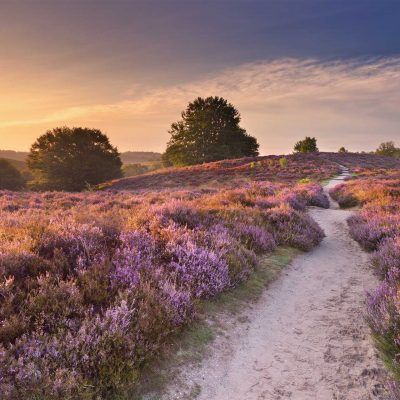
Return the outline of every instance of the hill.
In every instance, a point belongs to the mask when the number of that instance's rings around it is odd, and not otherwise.
[[[161,153],[154,152],[128,151],[121,153],[121,159],[124,164],[132,164],[141,163],[156,162],[161,160]],[[29,153],[27,152],[8,150],[0,150],[0,158],[5,158],[20,161],[24,161]]]
[[[233,187],[251,182],[270,181],[274,182],[279,181],[293,182],[306,177],[312,180],[324,180],[339,172],[339,164],[354,170],[373,168],[400,168],[400,160],[388,157],[371,154],[347,153],[321,153],[312,154],[295,154],[284,156],[278,156],[274,155],[221,161],[181,168],[166,168],[137,176],[124,178],[107,183],[101,186],[102,189],[122,190],[148,190],[190,188],[212,186]]]
[[[27,170],[27,167],[25,162],[23,161],[19,161],[19,160],[2,157],[0,157],[1,159],[5,159],[6,160],[21,172],[23,172]]]
[[[154,162],[161,161],[161,153],[153,152],[128,151],[126,152],[122,152],[121,155],[121,159],[124,164],[130,164],[141,163]]]
[[[8,150],[0,150],[0,158],[10,159],[11,160],[24,161],[29,153],[27,152],[18,151]]]

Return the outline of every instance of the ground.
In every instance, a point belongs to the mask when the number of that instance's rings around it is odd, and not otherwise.
[[[316,399],[320,400],[341,399],[345,400],[384,399],[385,371],[375,352],[363,314],[366,291],[375,287],[378,282],[368,264],[368,255],[349,237],[346,221],[351,211],[342,211],[332,200],[330,210],[311,209],[310,213],[325,231],[326,237],[320,246],[309,253],[299,255],[272,285],[265,291],[257,302],[241,312],[240,316],[227,313],[220,316],[222,329],[209,346],[208,356],[202,362],[184,366],[163,394],[162,399],[241,400]],[[336,184],[335,180],[327,184],[327,189]]]

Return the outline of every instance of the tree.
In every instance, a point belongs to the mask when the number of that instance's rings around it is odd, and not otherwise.
[[[121,169],[122,163],[117,149],[110,144],[108,137],[99,130],[79,127],[72,128],[64,127],[58,127],[40,136],[32,146],[26,162],[34,177],[33,187],[46,190],[56,190],[79,191],[91,185],[95,185],[105,181],[121,177],[122,173]]]
[[[343,146],[337,151],[340,153],[348,153],[348,150],[344,147]]]
[[[396,148],[395,144],[392,140],[388,142],[384,142],[380,144],[376,151],[376,154],[394,157],[400,157],[400,148]]]
[[[305,139],[297,142],[294,147],[295,152],[307,153],[312,152],[317,152],[319,151],[317,147],[317,142],[315,137],[311,138],[312,137],[306,137]]]
[[[20,190],[24,186],[25,182],[22,175],[16,167],[11,164],[12,163],[5,159],[0,159],[0,189],[2,190],[6,189],[7,190]]]
[[[221,97],[199,98],[189,103],[186,110],[182,112],[182,120],[172,124],[170,130],[171,138],[168,143],[166,151],[163,156],[164,165],[192,165],[224,159],[258,155],[258,144],[256,139],[248,134],[239,125],[241,118],[237,109]]]

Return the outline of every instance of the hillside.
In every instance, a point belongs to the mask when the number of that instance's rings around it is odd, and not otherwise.
[[[0,158],[4,158],[12,160],[23,161],[24,161],[28,154],[28,152],[17,151],[9,150],[0,150]]]
[[[23,172],[27,170],[27,167],[25,162],[14,159],[4,157],[0,157],[1,159],[5,159],[6,160],[21,172]]]
[[[149,162],[156,162],[161,160],[161,153],[153,152],[132,151],[128,151],[126,152],[122,152],[121,155],[121,159],[124,164],[146,163]]]
[[[121,159],[124,164],[132,164],[141,163],[156,162],[161,160],[161,153],[153,152],[131,151],[121,152]],[[0,158],[5,158],[20,161],[24,161],[29,153],[28,152],[8,150],[0,150]]]
[[[292,182],[305,177],[314,180],[325,180],[339,172],[338,163],[354,170],[373,168],[400,168],[400,160],[392,158],[370,154],[346,153],[321,153],[314,154],[295,154],[284,156],[275,156],[275,155],[219,161],[200,165],[178,168],[166,168],[138,176],[121,179],[102,185],[102,189],[126,190],[150,190],[180,188],[188,188],[212,186],[232,187],[252,181],[260,182],[265,181],[285,181]]]

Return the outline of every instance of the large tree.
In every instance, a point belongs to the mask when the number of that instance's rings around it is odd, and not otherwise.
[[[33,186],[39,189],[52,190],[79,191],[91,185],[95,185],[111,179],[118,178],[122,176],[120,155],[116,148],[111,145],[107,136],[97,129],[58,127],[40,136],[32,146],[27,161],[29,167],[34,177]]]
[[[315,137],[305,137],[305,139],[297,142],[294,147],[294,151],[302,153],[317,152],[319,151],[317,145],[317,141]]]
[[[23,187],[25,182],[22,175],[16,167],[11,164],[11,162],[5,159],[0,159],[0,189],[14,190],[18,190]]]
[[[239,126],[241,118],[237,109],[221,97],[215,97],[199,98],[189,103],[186,110],[182,112],[182,119],[172,124],[170,130],[171,138],[168,143],[166,151],[163,156],[164,163],[168,165],[192,165],[224,159],[258,155],[258,144],[255,138],[247,134],[245,130]]]

